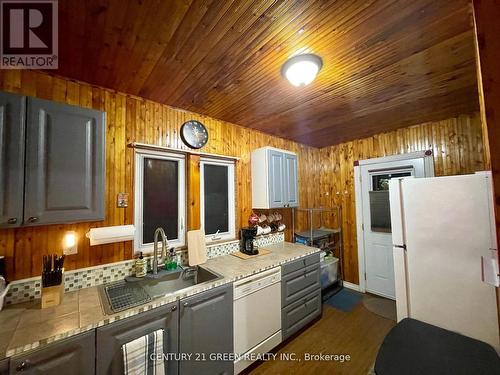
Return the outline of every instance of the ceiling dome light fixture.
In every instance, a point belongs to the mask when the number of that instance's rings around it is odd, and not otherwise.
[[[322,59],[318,56],[313,54],[301,54],[289,58],[283,65],[281,69],[281,74],[293,85],[298,87],[308,85],[313,81],[323,65]]]

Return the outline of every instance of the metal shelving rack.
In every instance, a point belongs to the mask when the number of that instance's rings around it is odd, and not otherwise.
[[[292,210],[292,224],[293,242],[298,242],[306,244],[309,246],[317,247],[331,254],[339,259],[338,263],[337,282],[325,289],[328,298],[343,288],[343,249],[342,226],[342,210],[341,206],[335,206],[333,207],[303,208],[296,208]],[[301,214],[307,215],[308,221],[307,225],[297,223],[297,217]],[[334,225],[332,225],[331,220],[324,220],[326,215],[335,216]]]

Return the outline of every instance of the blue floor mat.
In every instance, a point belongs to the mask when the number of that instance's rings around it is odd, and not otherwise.
[[[344,312],[351,312],[356,305],[361,302],[362,294],[352,291],[348,291],[350,290],[344,288],[339,292],[331,297],[324,302],[330,306],[340,310]]]

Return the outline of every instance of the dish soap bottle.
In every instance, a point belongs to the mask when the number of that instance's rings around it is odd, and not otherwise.
[[[165,263],[165,269],[168,270],[176,270],[177,266],[176,257],[176,253],[174,248],[170,248],[168,251],[167,260]]]
[[[147,270],[147,263],[143,256],[143,254],[141,251],[140,254],[138,258],[135,263],[135,275],[137,278],[141,278],[145,276],[146,276]]]

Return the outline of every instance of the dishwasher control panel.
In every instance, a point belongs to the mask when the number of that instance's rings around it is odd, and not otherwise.
[[[281,281],[281,268],[277,267],[270,270],[266,271],[256,274],[235,282],[234,285],[234,300],[236,300],[261,289]]]

